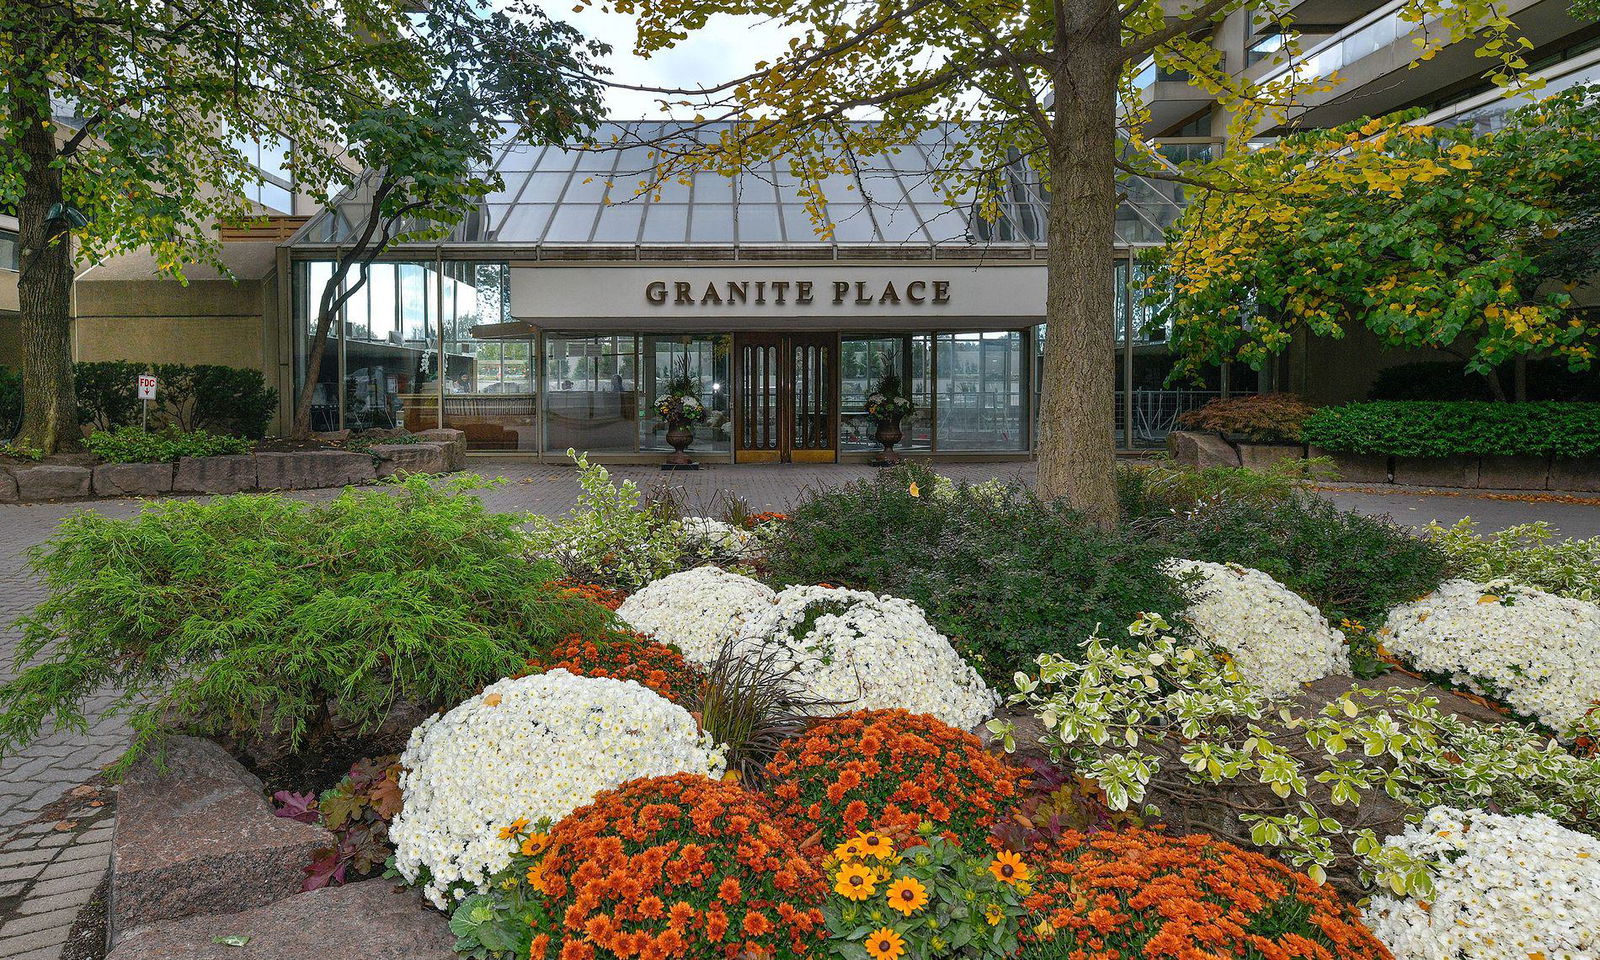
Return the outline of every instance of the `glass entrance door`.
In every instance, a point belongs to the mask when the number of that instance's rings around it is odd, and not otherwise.
[[[737,462],[834,462],[837,458],[837,340],[834,334],[798,334],[754,333],[736,335],[735,372],[736,388],[735,458]]]

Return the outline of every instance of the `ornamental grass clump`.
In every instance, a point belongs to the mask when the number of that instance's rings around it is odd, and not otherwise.
[[[988,849],[990,831],[1015,801],[1027,777],[1023,769],[986,751],[977,737],[928,717],[895,710],[856,712],[818,722],[781,748],[767,770],[768,790],[786,815],[816,832],[815,840],[828,850],[861,831],[905,835],[927,822],[937,833],[971,851]]]
[[[853,590],[816,586],[797,586],[779,592],[772,603],[751,613],[733,650],[741,656],[770,656],[790,670],[798,694],[828,706],[827,713],[841,713],[851,709],[898,709],[930,716],[961,729],[969,729],[991,716],[1001,700],[912,601]]]
[[[547,898],[548,927],[535,930],[527,956],[533,959],[590,960],[614,957],[658,957],[667,960],[725,960],[747,956],[794,960],[822,952],[821,877],[763,798],[731,783],[685,774],[637,780],[601,794],[553,828],[546,854],[522,876]]]
[[[1190,623],[1197,638],[1228,652],[1236,661],[1241,674],[1250,679],[1270,699],[1292,696],[1302,684],[1334,674],[1352,673],[1344,635],[1333,628],[1316,608],[1263,572],[1238,565],[1185,560],[1170,561],[1164,568],[1188,590],[1192,601],[1182,616]]]
[[[633,779],[683,772],[719,777],[724,769],[723,752],[684,709],[636,683],[597,677],[579,677],[559,670],[495,683],[443,715],[431,717],[415,729],[401,759],[404,808],[390,827],[395,869],[409,882],[420,884],[429,900],[441,907],[481,888],[507,864],[517,845],[504,831],[495,834],[487,825],[560,819],[604,790]]]
[[[1567,829],[1543,816],[1508,816],[1439,806],[1406,832],[1387,841],[1386,846],[1435,865],[1429,872],[1430,888],[1410,896],[1382,895],[1374,898],[1366,910],[1366,920],[1399,960],[1495,960],[1533,958],[1588,960],[1600,956],[1600,840]]]
[[[753,579],[714,566],[707,565],[661,577],[640,589],[619,606],[617,616],[634,629],[680,649],[688,660],[698,666],[707,667],[718,658],[726,645],[741,635],[745,624],[763,607],[770,606],[776,593]]]
[[[1007,960],[1017,952],[1019,932],[1027,915],[1022,900],[1030,891],[1031,870],[1016,852],[969,852],[936,835],[927,823],[914,834],[903,838],[867,832],[843,842],[823,860],[830,892],[823,909],[829,935],[828,950],[841,960],[860,960],[863,949],[869,960]]]
[[[83,512],[63,521],[56,536],[30,553],[30,565],[49,591],[46,600],[21,621],[17,676],[0,687],[0,756],[11,754],[49,725],[86,729],[85,704],[101,690],[116,690],[103,714],[121,716],[134,730],[126,764],[169,730],[224,736],[258,757],[293,751],[308,755],[339,739],[373,736],[399,707],[437,709],[522,668],[525,661],[573,632],[600,632],[610,617],[604,610],[553,585],[555,566],[525,559],[517,517],[490,513],[467,490],[484,482],[471,476],[436,482],[417,476],[384,491],[351,489],[322,504],[258,494],[160,502],[125,520]],[[368,754],[400,746],[369,743]]]
[[[1031,943],[1021,952],[1024,960],[1197,960],[1204,958],[1239,957],[1281,960],[1389,960],[1389,953],[1334,890],[1274,860],[1202,834],[1175,838],[1158,831],[1130,830],[1068,837],[1039,867],[1034,894],[1028,898]]]
[[[528,660],[528,673],[539,673],[560,669],[577,676],[600,677],[636,682],[674,703],[691,708],[697,702],[700,687],[705,681],[705,674],[685,660],[677,650],[638,634],[619,631],[597,638],[574,635],[563,640],[547,653]]]
[[[1450,683],[1498,700],[1569,739],[1585,732],[1586,715],[1600,697],[1600,606],[1504,582],[1480,583],[1453,579],[1428,596],[1394,609],[1382,631],[1386,648],[1418,670],[1444,677]]]

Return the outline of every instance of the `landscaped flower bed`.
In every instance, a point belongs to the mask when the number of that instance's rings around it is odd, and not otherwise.
[[[425,897],[463,956],[488,960],[823,958],[854,960],[1247,956],[1340,960],[1498,957],[1496,945],[1588,959],[1600,948],[1562,925],[1588,910],[1600,817],[1600,760],[1585,754],[1573,713],[1589,688],[1528,682],[1569,674],[1597,607],[1524,587],[1447,583],[1413,605],[1385,602],[1400,585],[1338,573],[1355,562],[1318,537],[1222,536],[1211,525],[1248,508],[1291,519],[1259,526],[1278,531],[1320,516],[1290,494],[1207,493],[1133,529],[1073,532],[1071,515],[1036,516],[1022,492],[918,482],[918,472],[886,474],[841,500],[952,536],[979,536],[1017,571],[1033,546],[1018,531],[1047,531],[1158,558],[1148,571],[1093,569],[1104,581],[1050,603],[1102,624],[1077,635],[1034,619],[1024,597],[995,594],[984,612],[930,560],[917,578],[931,605],[850,584],[880,571],[858,552],[827,585],[758,581],[752,543],[793,569],[795,537],[812,544],[811,517],[841,515],[815,503],[740,538],[747,525],[653,515],[588,467],[583,511],[529,534],[462,495],[411,481],[398,497],[353,494],[318,510],[261,497],[227,498],[133,521],[81,521],[40,561],[58,595],[37,614],[25,655],[50,660],[0,688],[0,750],[78,708],[76,699],[114,682],[147,696],[178,680],[166,698],[135,713],[137,729],[153,738],[176,726],[216,735],[267,775],[284,817],[332,832],[300,870],[307,890],[376,874],[380,860]],[[1448,711],[1448,690],[1352,680],[1347,642],[1330,613],[1394,607],[1382,644],[1405,665],[1498,698],[1566,738],[1512,716],[1490,725]],[[1148,587],[1163,608],[1107,622],[1115,584]],[[1359,526],[1397,567],[1436,548]],[[1010,621],[1034,631],[1023,645],[973,630]],[[228,672],[228,682],[185,684],[194,662]],[[1241,564],[1251,558],[1290,570],[1290,583]],[[1206,548],[1204,562],[1161,553],[1178,544]],[[219,571],[190,561],[223,542]],[[289,544],[259,531],[293,530]]]

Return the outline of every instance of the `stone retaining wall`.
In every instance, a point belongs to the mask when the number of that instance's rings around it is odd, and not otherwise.
[[[380,478],[414,473],[435,474],[459,471],[465,466],[465,436],[458,430],[440,429],[419,432],[422,442],[410,444],[375,444],[368,453],[333,449],[184,458],[174,463],[98,463],[83,457],[67,457],[36,464],[0,464],[0,503],[77,499],[93,497],[147,497],[171,494],[226,494],[255,490],[294,490],[336,487],[371,482]]]
[[[1231,443],[1215,433],[1175,431],[1168,435],[1167,447],[1174,460],[1192,467],[1239,466],[1263,469],[1288,456],[1326,457],[1332,461],[1339,480],[1360,483],[1393,483],[1399,485],[1475,489],[1600,491],[1600,458],[1559,458],[1531,456],[1396,457],[1352,454],[1288,445]]]

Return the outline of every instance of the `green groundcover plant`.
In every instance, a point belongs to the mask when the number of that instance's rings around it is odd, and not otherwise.
[[[1501,403],[1481,401],[1371,401],[1323,408],[1310,415],[1302,425],[1302,438],[1314,446],[1340,452],[1409,457],[1480,456],[1503,455],[1582,457],[1600,453],[1600,403],[1570,402]]]
[[[450,704],[497,678],[511,675],[566,634],[605,627],[605,610],[554,585],[557,568],[525,557],[516,515],[490,513],[467,489],[483,481],[467,475],[439,483],[412,477],[391,490],[348,490],[330,502],[312,504],[265,494],[160,503],[125,521],[84,512],[66,519],[55,537],[32,551],[29,564],[50,591],[46,600],[20,623],[16,677],[0,687],[0,758],[13,753],[53,723],[82,731],[90,698],[101,690],[115,691],[104,713],[125,717],[134,733],[124,764],[145,752],[167,731],[184,730],[308,753],[331,738],[371,734],[396,708]]]
[[[1447,559],[1439,545],[1416,537],[1392,521],[1344,510],[1310,491],[1297,490],[1281,501],[1269,502],[1246,498],[1220,497],[1193,510],[1140,525],[1145,534],[1172,556],[1221,563],[1236,563],[1265,572],[1316,606],[1336,625],[1342,620],[1381,622],[1388,609],[1434,590],[1447,576]]]
[[[204,430],[184,431],[173,425],[161,430],[147,432],[137,427],[122,427],[109,431],[97,431],[84,440],[85,446],[102,460],[111,463],[153,463],[174,462],[185,457],[201,457],[247,453],[252,449],[254,443],[243,438],[216,434]]]
[[[1546,521],[1515,525],[1486,535],[1477,532],[1477,522],[1468,516],[1449,528],[1435,522],[1426,528],[1429,539],[1440,546],[1447,555],[1453,574],[1480,583],[1505,580],[1569,598],[1594,601],[1600,598],[1600,537],[1585,539],[1562,539]]]
[[[1144,609],[1181,610],[1186,604],[1178,585],[1160,571],[1163,550],[1122,530],[1102,531],[1060,503],[1045,502],[1020,486],[951,484],[920,464],[884,471],[872,480],[813,495],[796,507],[772,545],[767,563],[770,580],[779,583],[824,583],[898,596],[915,601],[992,684],[1008,680],[1017,666],[1093,633],[1097,624],[1129,623]]]
[[[1341,510],[1280,474],[1259,474],[1238,468],[1188,472],[1160,467],[1124,469],[1119,482],[1125,523],[1104,532],[1062,506],[1041,501],[1020,486],[954,484],[918,464],[884,472],[872,480],[810,495],[778,529],[769,550],[767,574],[776,583],[822,582],[913,599],[993,684],[1008,682],[1013,671],[1042,653],[1068,653],[1097,628],[1132,622],[1144,610],[1179,612],[1189,606],[1185,588],[1160,571],[1168,557],[1239,564],[1262,570],[1314,604],[1332,621],[1380,621],[1388,608],[1434,590],[1446,575],[1446,559],[1439,545],[1416,538],[1392,522]]]

